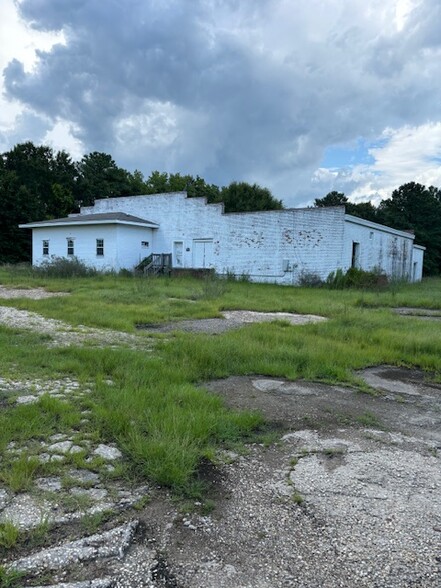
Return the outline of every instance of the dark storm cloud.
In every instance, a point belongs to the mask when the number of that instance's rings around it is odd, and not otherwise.
[[[438,49],[440,9],[436,1],[423,0],[401,31],[388,31],[388,21],[393,13],[391,1],[390,15],[379,0],[371,2],[371,12],[361,0],[336,0],[293,3],[281,0],[242,1],[212,0],[25,0],[20,3],[21,15],[38,30],[63,30],[67,45],[56,45],[48,52],[40,52],[37,70],[27,74],[19,62],[12,61],[4,71],[7,93],[47,117],[72,121],[87,150],[106,150],[117,156],[119,162],[148,172],[153,168],[199,173],[211,181],[222,183],[241,178],[276,186],[281,198],[306,188],[293,185],[293,179],[307,176],[318,165],[326,145],[353,140],[356,136],[376,136],[388,125],[417,124],[440,112],[439,97],[440,82]],[[377,24],[381,14],[386,24]]]
[[[0,149],[5,151],[15,144],[30,141],[37,143],[42,142],[47,131],[48,125],[48,121],[46,117],[40,116],[32,112],[23,112],[16,118],[15,122],[14,129],[6,134],[6,133],[0,131]]]

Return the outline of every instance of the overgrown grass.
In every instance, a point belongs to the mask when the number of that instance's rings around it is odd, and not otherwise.
[[[195,491],[192,481],[202,457],[213,455],[218,445],[230,445],[251,438],[262,425],[262,417],[252,412],[234,412],[227,409],[219,397],[208,393],[200,386],[206,380],[234,375],[252,374],[358,384],[352,370],[376,364],[386,364],[417,366],[441,376],[441,338],[439,323],[394,315],[388,307],[406,305],[440,308],[441,280],[430,280],[418,285],[402,285],[380,292],[314,290],[243,282],[228,282],[226,288],[204,290],[203,282],[189,279],[143,279],[108,276],[67,280],[42,279],[0,270],[0,283],[27,286],[43,285],[50,289],[71,291],[71,296],[37,301],[22,299],[3,302],[76,324],[133,330],[136,323],[151,323],[187,318],[218,316],[222,308],[315,313],[330,317],[329,322],[293,327],[282,321],[251,325],[217,336],[182,333],[160,341],[154,354],[147,355],[141,351],[125,349],[74,348],[48,349],[43,337],[0,328],[1,376],[57,377],[65,375],[96,383],[96,388],[89,398],[96,440],[116,441],[131,464],[131,476],[142,476],[192,495]],[[8,408],[0,412],[0,448],[12,441],[46,438],[50,434],[77,427],[81,417],[80,406],[42,397],[38,404]]]
[[[339,290],[285,287],[268,284],[254,284],[247,282],[223,280],[215,276],[202,279],[157,277],[153,278],[135,277],[124,277],[102,274],[89,278],[81,277],[68,279],[43,277],[13,267],[0,267],[0,284],[27,288],[44,285],[48,290],[69,292],[71,296],[38,300],[22,299],[2,300],[2,304],[38,312],[48,317],[64,320],[74,325],[85,325],[133,331],[137,324],[152,324],[185,319],[215,317],[224,309],[240,309],[321,314],[330,317],[338,317],[352,308],[406,306],[441,308],[441,281],[437,279],[428,279],[419,284],[393,283],[377,291],[363,290]]]

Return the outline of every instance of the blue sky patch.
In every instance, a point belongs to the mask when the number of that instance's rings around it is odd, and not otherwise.
[[[344,145],[336,145],[328,147],[321,162],[320,167],[329,168],[344,168],[353,167],[357,165],[371,165],[375,163],[374,159],[369,153],[369,149],[380,147],[386,143],[386,140],[377,141],[373,142],[369,142],[360,137],[356,142]]]

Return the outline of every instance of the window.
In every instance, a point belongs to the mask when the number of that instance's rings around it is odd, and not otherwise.
[[[49,240],[43,240],[42,245],[42,252],[45,256],[49,255]]]
[[[141,241],[141,244],[142,248],[148,248],[149,246],[149,242],[147,241]]]
[[[71,256],[74,255],[74,240],[72,239],[67,239],[67,255]]]
[[[96,239],[96,255],[99,256],[104,256],[104,239]]]

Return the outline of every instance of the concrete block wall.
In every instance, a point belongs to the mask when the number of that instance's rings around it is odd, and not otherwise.
[[[247,274],[253,280],[297,284],[303,275],[314,274],[323,280],[340,262],[342,251],[342,240],[344,228],[344,209],[314,209],[310,208],[235,214],[225,214],[226,231],[225,238],[226,245],[221,262],[226,270],[233,271],[236,275]]]
[[[83,208],[82,213],[87,214],[111,212],[124,212],[159,224],[159,229],[153,231],[152,253],[172,253],[174,241],[183,242],[183,268],[194,268],[194,240],[212,240],[212,251],[209,265],[221,274],[228,272],[249,276],[251,280],[295,284],[304,275],[309,273],[325,279],[330,272],[340,266],[343,251],[344,207],[328,208],[293,209],[278,211],[266,211],[250,213],[223,213],[223,204],[212,205],[200,198],[187,198],[185,192],[157,195],[128,197],[98,200],[93,207]]]
[[[98,200],[93,207],[82,208],[82,214],[123,212],[157,223],[160,227],[151,231],[150,253],[174,253],[174,243],[182,243],[182,268],[211,267],[221,274],[231,272],[238,276],[247,275],[251,280],[295,284],[309,274],[325,280],[331,271],[339,269],[345,271],[352,266],[353,242],[359,243],[357,264],[361,269],[368,270],[379,268],[391,277],[413,279],[419,279],[422,253],[417,253],[420,265],[414,266],[413,235],[345,214],[344,207],[293,209],[244,213],[223,213],[223,204],[207,204],[204,198],[188,198],[184,192],[144,196],[133,196]],[[134,227],[127,227],[125,231],[118,233],[118,247],[122,254],[118,262],[120,267],[133,249],[132,231]],[[203,240],[209,242],[209,255],[204,260],[205,266],[197,265],[195,251]],[[136,235],[137,244],[141,239]]]

